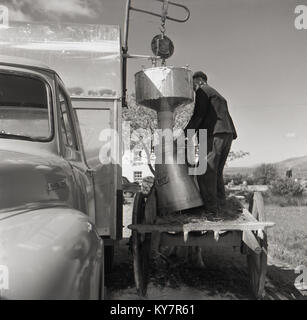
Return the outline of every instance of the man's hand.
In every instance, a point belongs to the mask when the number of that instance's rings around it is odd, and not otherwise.
[[[186,132],[181,129],[176,129],[175,131],[174,129],[173,137],[174,141],[182,139],[185,140],[187,139]]]

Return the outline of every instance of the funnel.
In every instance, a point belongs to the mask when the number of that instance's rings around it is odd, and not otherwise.
[[[163,130],[167,129],[172,130],[174,123],[174,111],[178,106],[187,104],[193,102],[193,85],[192,72],[186,68],[168,67],[156,67],[142,70],[135,75],[136,87],[136,99],[137,103],[143,105],[156,111],[158,119],[158,128]],[[155,164],[155,184],[158,196],[158,204],[159,212],[163,214],[179,211],[201,206],[203,205],[203,201],[195,184],[192,176],[188,175],[188,167],[184,164],[176,164],[176,146],[170,145],[170,142],[166,143],[163,140],[162,153],[163,164]]]

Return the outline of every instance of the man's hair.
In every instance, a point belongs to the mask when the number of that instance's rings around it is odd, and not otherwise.
[[[206,74],[205,73],[201,71],[198,71],[194,73],[193,78],[193,79],[196,78],[200,77],[201,78],[206,82],[207,82],[208,78]]]

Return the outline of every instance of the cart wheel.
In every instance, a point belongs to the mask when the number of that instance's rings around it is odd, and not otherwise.
[[[132,231],[132,250],[133,254],[134,274],[135,282],[138,294],[143,297],[146,295],[148,282],[148,276],[149,262],[151,243],[151,234],[140,234],[136,231]],[[132,216],[132,224],[145,224],[145,196],[141,193],[137,193],[135,197]]]
[[[262,253],[258,254],[248,248],[247,257],[247,261],[250,279],[250,283],[251,289],[253,295],[255,299],[260,299],[264,298],[265,292],[265,282],[267,270],[267,250],[268,246],[267,239],[267,234],[264,229],[261,238],[257,235],[257,239],[262,249]],[[256,192],[253,197],[253,203],[251,207],[251,211],[253,216],[259,221],[264,222],[265,220],[264,205],[262,196],[260,192]]]

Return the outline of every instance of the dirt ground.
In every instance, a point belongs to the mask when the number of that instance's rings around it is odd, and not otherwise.
[[[238,252],[234,252],[222,250],[211,252],[207,250],[202,252],[205,264],[205,268],[198,268],[194,266],[192,262],[183,262],[183,257],[177,257],[173,258],[167,262],[163,259],[156,259],[152,261],[150,271],[150,280],[146,299],[152,300],[156,299],[163,300],[217,300],[221,299],[230,300],[249,300],[254,298],[250,295],[246,262],[246,258]],[[125,227],[131,223],[131,218],[132,204],[125,205],[124,216],[124,240],[118,243],[115,249],[115,255],[114,266],[112,272],[106,276],[107,295],[107,299],[114,300],[134,300],[141,299],[137,294],[134,282],[132,256],[129,250],[129,245],[128,240],[131,232]],[[274,261],[269,257],[268,271],[266,285],[266,292],[265,299],[270,300],[307,300],[307,292],[298,291],[294,285],[295,278],[298,276],[294,271],[293,267]]]

